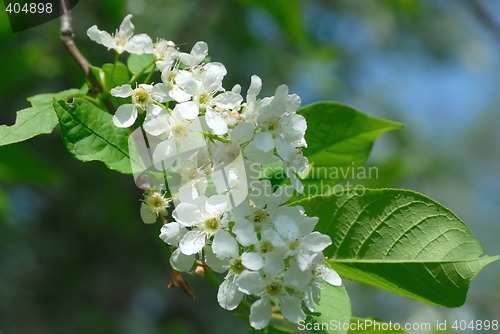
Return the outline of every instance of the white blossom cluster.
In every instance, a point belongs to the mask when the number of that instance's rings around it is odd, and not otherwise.
[[[289,93],[286,85],[279,86],[272,97],[258,98],[263,83],[258,76],[252,76],[250,86],[244,99],[239,84],[227,92],[221,84],[227,72],[223,64],[216,62],[204,62],[208,54],[208,45],[203,42],[196,43],[190,53],[180,52],[173,42],[164,40],[153,41],[145,34],[133,35],[134,27],[127,15],[114,36],[93,26],[87,32],[91,39],[119,53],[150,54],[154,56],[156,69],[161,73],[161,83],[126,84],[112,89],[111,94],[116,97],[130,98],[131,103],[121,104],[112,120],[117,127],[130,127],[143,118],[142,128],[154,144],[152,162],[157,170],[165,171],[167,187],[152,190],[146,195],[141,211],[146,222],[155,222],[157,216],[167,217],[171,201],[176,204],[171,215],[173,219],[162,226],[159,238],[175,248],[170,259],[171,266],[178,271],[191,271],[197,259],[205,262],[212,270],[226,274],[217,295],[220,306],[229,310],[237,308],[244,297],[252,303],[250,310],[250,325],[257,329],[267,327],[272,315],[272,305],[278,306],[284,318],[297,322],[306,319],[303,304],[313,312],[313,302],[319,303],[321,280],[333,285],[341,285],[341,279],[335,271],[323,265],[324,259],[322,251],[332,243],[329,236],[313,231],[318,219],[306,215],[302,206],[284,206],[294,190],[301,193],[303,189],[297,174],[307,169],[307,161],[300,149],[307,146],[304,137],[307,125],[304,117],[295,112],[300,106],[300,97]],[[276,188],[261,175],[264,165],[279,163],[285,171],[289,181]]]

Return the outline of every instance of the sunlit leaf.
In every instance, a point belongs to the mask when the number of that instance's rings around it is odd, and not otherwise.
[[[336,287],[325,283],[322,288],[321,293],[321,300],[320,305],[316,306],[314,315],[309,317],[304,324],[300,325],[306,329],[310,330],[314,333],[340,334],[347,333],[347,325],[349,324],[351,316],[351,304],[346,290],[344,286]]]
[[[154,56],[151,54],[145,54],[139,55],[135,54],[131,54],[128,59],[127,61],[127,65],[129,69],[132,74],[136,75],[142,72],[146,73],[150,72],[153,68],[152,63],[153,65]]]
[[[129,130],[115,127],[112,121],[112,116],[98,108],[91,103],[83,99],[75,99],[72,104],[61,101],[53,102],[59,118],[62,136],[65,144],[69,151],[78,159],[82,161],[91,161],[96,160],[104,162],[108,168],[124,173],[131,173],[131,164],[128,144]]]
[[[358,172],[356,168],[365,162],[368,158],[375,140],[384,132],[403,127],[402,124],[374,117],[343,104],[334,102],[320,102],[303,107],[297,111],[307,119],[307,129],[305,137],[308,147],[303,150],[304,154],[308,159],[311,167],[309,174],[303,181],[305,188],[304,194],[308,196],[322,194],[335,191],[334,185]]]
[[[28,98],[28,100],[32,105],[32,107],[18,111],[15,124],[10,126],[0,125],[0,146],[6,145],[26,140],[41,134],[47,134],[52,132],[58,121],[52,105],[53,99],[65,99],[72,95],[83,92],[77,89],[71,89],[62,92],[51,94],[44,94],[38,95]]]
[[[308,215],[320,217],[317,230],[332,237],[332,244],[324,252],[330,258],[329,263],[341,276],[385,289],[422,302],[449,307],[456,307],[464,304],[470,282],[484,266],[500,258],[485,256],[483,250],[466,225],[449,210],[426,196],[407,190],[388,189],[374,190],[365,189],[358,191],[346,191],[328,196],[318,196],[296,202],[304,207]]]

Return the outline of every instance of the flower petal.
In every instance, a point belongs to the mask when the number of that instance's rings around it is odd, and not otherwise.
[[[186,70],[179,70],[175,76],[175,82],[177,85],[179,87],[191,96],[197,95],[198,93],[199,87],[201,83],[195,78],[194,74]]]
[[[195,60],[199,63],[204,60],[204,59],[208,54],[208,47],[207,43],[202,41],[198,41],[193,47],[190,54],[192,55]]]
[[[196,258],[195,255],[184,255],[178,247],[172,254],[170,258],[170,263],[173,269],[183,272],[190,270]]]
[[[238,106],[242,103],[243,100],[240,94],[235,93],[231,91],[227,92],[225,92],[218,95],[213,99],[213,103],[217,106],[226,109],[232,109]]]
[[[217,297],[218,302],[221,307],[227,310],[233,310],[237,308],[243,297],[243,292],[239,291],[235,282],[235,277],[233,276],[224,281],[219,287]]]
[[[246,252],[241,255],[241,259],[243,266],[251,270],[255,270],[255,271],[260,269],[263,267],[264,263],[262,256],[260,254],[253,252]]]
[[[161,239],[168,244],[173,246],[177,246],[179,242],[187,232],[187,229],[178,223],[176,222],[171,222],[163,225],[160,231],[160,236],[159,234],[160,239]]]
[[[110,92],[112,96],[124,98],[129,97],[133,94],[133,90],[131,86],[132,85],[126,84],[112,89],[111,88],[111,92]]]
[[[169,92],[169,94],[170,98],[177,102],[181,103],[184,102],[189,101],[189,100],[191,97],[191,95],[187,93],[178,87],[176,86],[174,86]]]
[[[285,275],[283,279],[283,283],[288,287],[301,291],[305,291],[310,282],[312,278],[312,272],[309,270],[301,271],[297,265],[291,265],[289,269],[285,273]]]
[[[116,111],[114,116],[113,117],[113,121],[114,125],[118,127],[123,128],[129,127],[134,124],[134,123],[137,118],[137,109],[131,104],[124,104],[119,107]]]
[[[134,26],[131,22],[132,16],[132,14],[128,14],[123,20],[120,25],[119,30],[120,33],[122,33],[128,38],[132,37],[134,30]]]
[[[221,115],[210,108],[209,107],[206,111],[205,118],[207,125],[213,130],[214,134],[219,135],[227,134],[228,128],[227,124],[225,120]]]
[[[192,230],[187,232],[182,239],[179,244],[179,248],[183,254],[188,255],[193,255],[201,251],[205,245],[206,241],[206,234],[201,231]]]
[[[177,57],[183,64],[189,67],[195,66],[196,65],[203,61],[204,59],[208,54],[208,45],[204,42],[197,42],[193,47],[190,54],[184,53],[178,53]]]
[[[250,323],[252,327],[259,330],[265,328],[268,324],[271,318],[272,314],[272,309],[270,301],[268,298],[262,298],[252,304],[250,311]]]
[[[167,102],[171,100],[171,98],[169,94],[169,88],[166,84],[162,83],[157,83],[151,90],[151,94],[152,98],[162,103]]]
[[[145,54],[143,53],[149,54],[153,53],[153,44],[151,38],[151,37],[146,34],[139,34],[130,38],[125,48],[126,51],[132,54]]]
[[[193,101],[187,101],[189,102],[185,102],[177,104],[174,109],[177,112],[184,118],[188,120],[191,120],[196,118],[199,114],[199,106],[197,102]]]
[[[297,150],[291,145],[281,137],[277,137],[275,140],[276,148],[278,155],[285,161],[293,161],[295,158],[297,154]]]
[[[274,250],[276,251],[269,252],[265,254],[264,271],[269,279],[274,279],[278,275],[283,272],[285,268],[284,259],[284,255],[282,251]]]
[[[146,132],[153,136],[158,136],[164,133],[169,131],[168,114],[164,113],[163,114],[156,116],[147,116],[143,124],[143,127]]]
[[[209,92],[213,92],[217,91],[222,90],[222,86],[221,88],[223,77],[228,73],[224,65],[220,63],[216,62],[213,62],[205,64],[204,69],[202,81],[202,86],[205,91]]]
[[[279,234],[280,236],[286,240],[294,240],[298,238],[299,236],[299,229],[297,225],[292,218],[286,215],[279,215],[275,220],[275,224],[276,230]]]
[[[231,236],[229,232],[223,230],[219,230],[214,236],[212,247],[214,253],[217,257],[221,259],[231,257],[236,257],[238,254],[238,245],[235,239]]]
[[[284,317],[289,320],[296,323],[305,320],[306,316],[301,306],[301,299],[291,296],[286,295],[280,297],[280,305],[281,311]]]
[[[174,163],[178,156],[178,153],[175,140],[168,139],[161,142],[154,148],[153,157],[153,162],[158,170],[166,170]]]
[[[142,219],[145,224],[151,224],[156,223],[157,219],[157,215],[149,210],[149,209],[146,203],[142,203],[140,209],[140,215]]]
[[[184,226],[188,227],[198,225],[203,222],[203,218],[199,208],[195,205],[190,203],[179,203],[172,213],[173,218],[178,222]]]
[[[336,271],[323,265],[319,267],[319,268],[321,275],[322,278],[328,283],[335,286],[341,286],[342,284],[342,280],[341,278]]]
[[[249,88],[247,92],[247,96],[251,96],[255,97],[260,93],[262,86],[262,81],[260,77],[256,75],[252,75],[251,79],[251,83]]]
[[[211,246],[206,246],[204,249],[204,255],[206,264],[210,267],[213,271],[221,273],[227,271],[230,263],[228,259],[219,259],[214,253]]]
[[[258,272],[248,271],[243,271],[238,277],[236,281],[239,290],[246,294],[251,294],[258,295],[265,290],[265,285],[263,280],[261,276]]]
[[[235,224],[232,231],[236,236],[236,238],[241,245],[247,247],[258,243],[258,241],[254,226],[253,224],[245,219],[236,219]]]
[[[257,132],[252,140],[243,151],[246,158],[255,161],[262,163],[270,162],[273,157],[274,142],[271,134],[267,133]]]
[[[237,145],[250,141],[253,137],[254,133],[254,129],[255,127],[251,124],[247,122],[241,122],[243,123],[238,123],[232,130],[230,133],[231,142],[232,142]]]
[[[108,48],[111,48],[113,45],[113,39],[111,35],[105,31],[102,31],[98,29],[96,25],[94,25],[87,30],[87,34],[91,40]]]
[[[329,236],[316,231],[311,233],[307,235],[302,238],[302,244],[304,248],[310,251],[317,253],[317,252],[321,252],[332,243],[331,239]]]

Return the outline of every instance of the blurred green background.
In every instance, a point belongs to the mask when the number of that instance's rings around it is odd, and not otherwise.
[[[101,29],[113,32],[127,13],[132,13],[137,32],[173,40],[186,52],[199,40],[208,42],[211,59],[225,64],[229,72],[223,84],[227,90],[239,82],[246,91],[252,74],[258,74],[264,81],[263,96],[271,95],[279,84],[288,83],[291,92],[301,95],[304,105],[321,100],[336,100],[350,104],[373,115],[405,123],[408,128],[385,135],[377,142],[368,164],[379,167],[379,179],[365,180],[370,186],[410,188],[430,196],[456,212],[469,226],[489,254],[500,254],[500,93],[500,1],[341,0],[218,0],[152,0],[148,1],[82,0],[72,11],[76,43],[91,63],[97,65],[113,61],[114,55],[87,39],[86,30],[95,23]],[[186,275],[198,295],[193,303],[178,289],[167,289],[170,272],[166,245],[158,238],[160,226],[145,226],[139,218],[140,194],[131,177],[111,172],[98,162],[82,164],[66,153],[57,130],[52,134],[38,137],[28,142],[0,148],[0,333],[131,333],[246,333],[249,328],[246,322],[217,306],[216,290],[201,277]],[[82,85],[85,78],[59,41],[57,20],[16,34],[11,34],[5,16],[0,15],[0,102],[0,124],[13,124],[16,110],[28,107],[26,98],[35,94],[55,92]],[[352,282],[346,282],[356,316],[374,316],[395,322],[433,322],[437,320],[500,319],[500,266],[496,263],[485,268],[473,282],[466,305],[458,309],[439,309]]]

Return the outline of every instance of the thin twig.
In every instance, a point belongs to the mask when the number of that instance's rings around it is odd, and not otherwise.
[[[72,26],[72,18],[70,13],[67,9],[66,0],[61,0],[62,9],[64,13],[61,17],[61,22],[60,37],[63,43],[67,50],[70,54],[75,60],[89,81],[91,85],[90,91],[98,93],[103,91],[102,87],[93,73],[90,69],[89,63],[86,59],[81,53],[77,47],[74,41],[74,34]],[[103,102],[107,109],[114,115],[115,110],[110,100],[108,99],[103,99]]]

